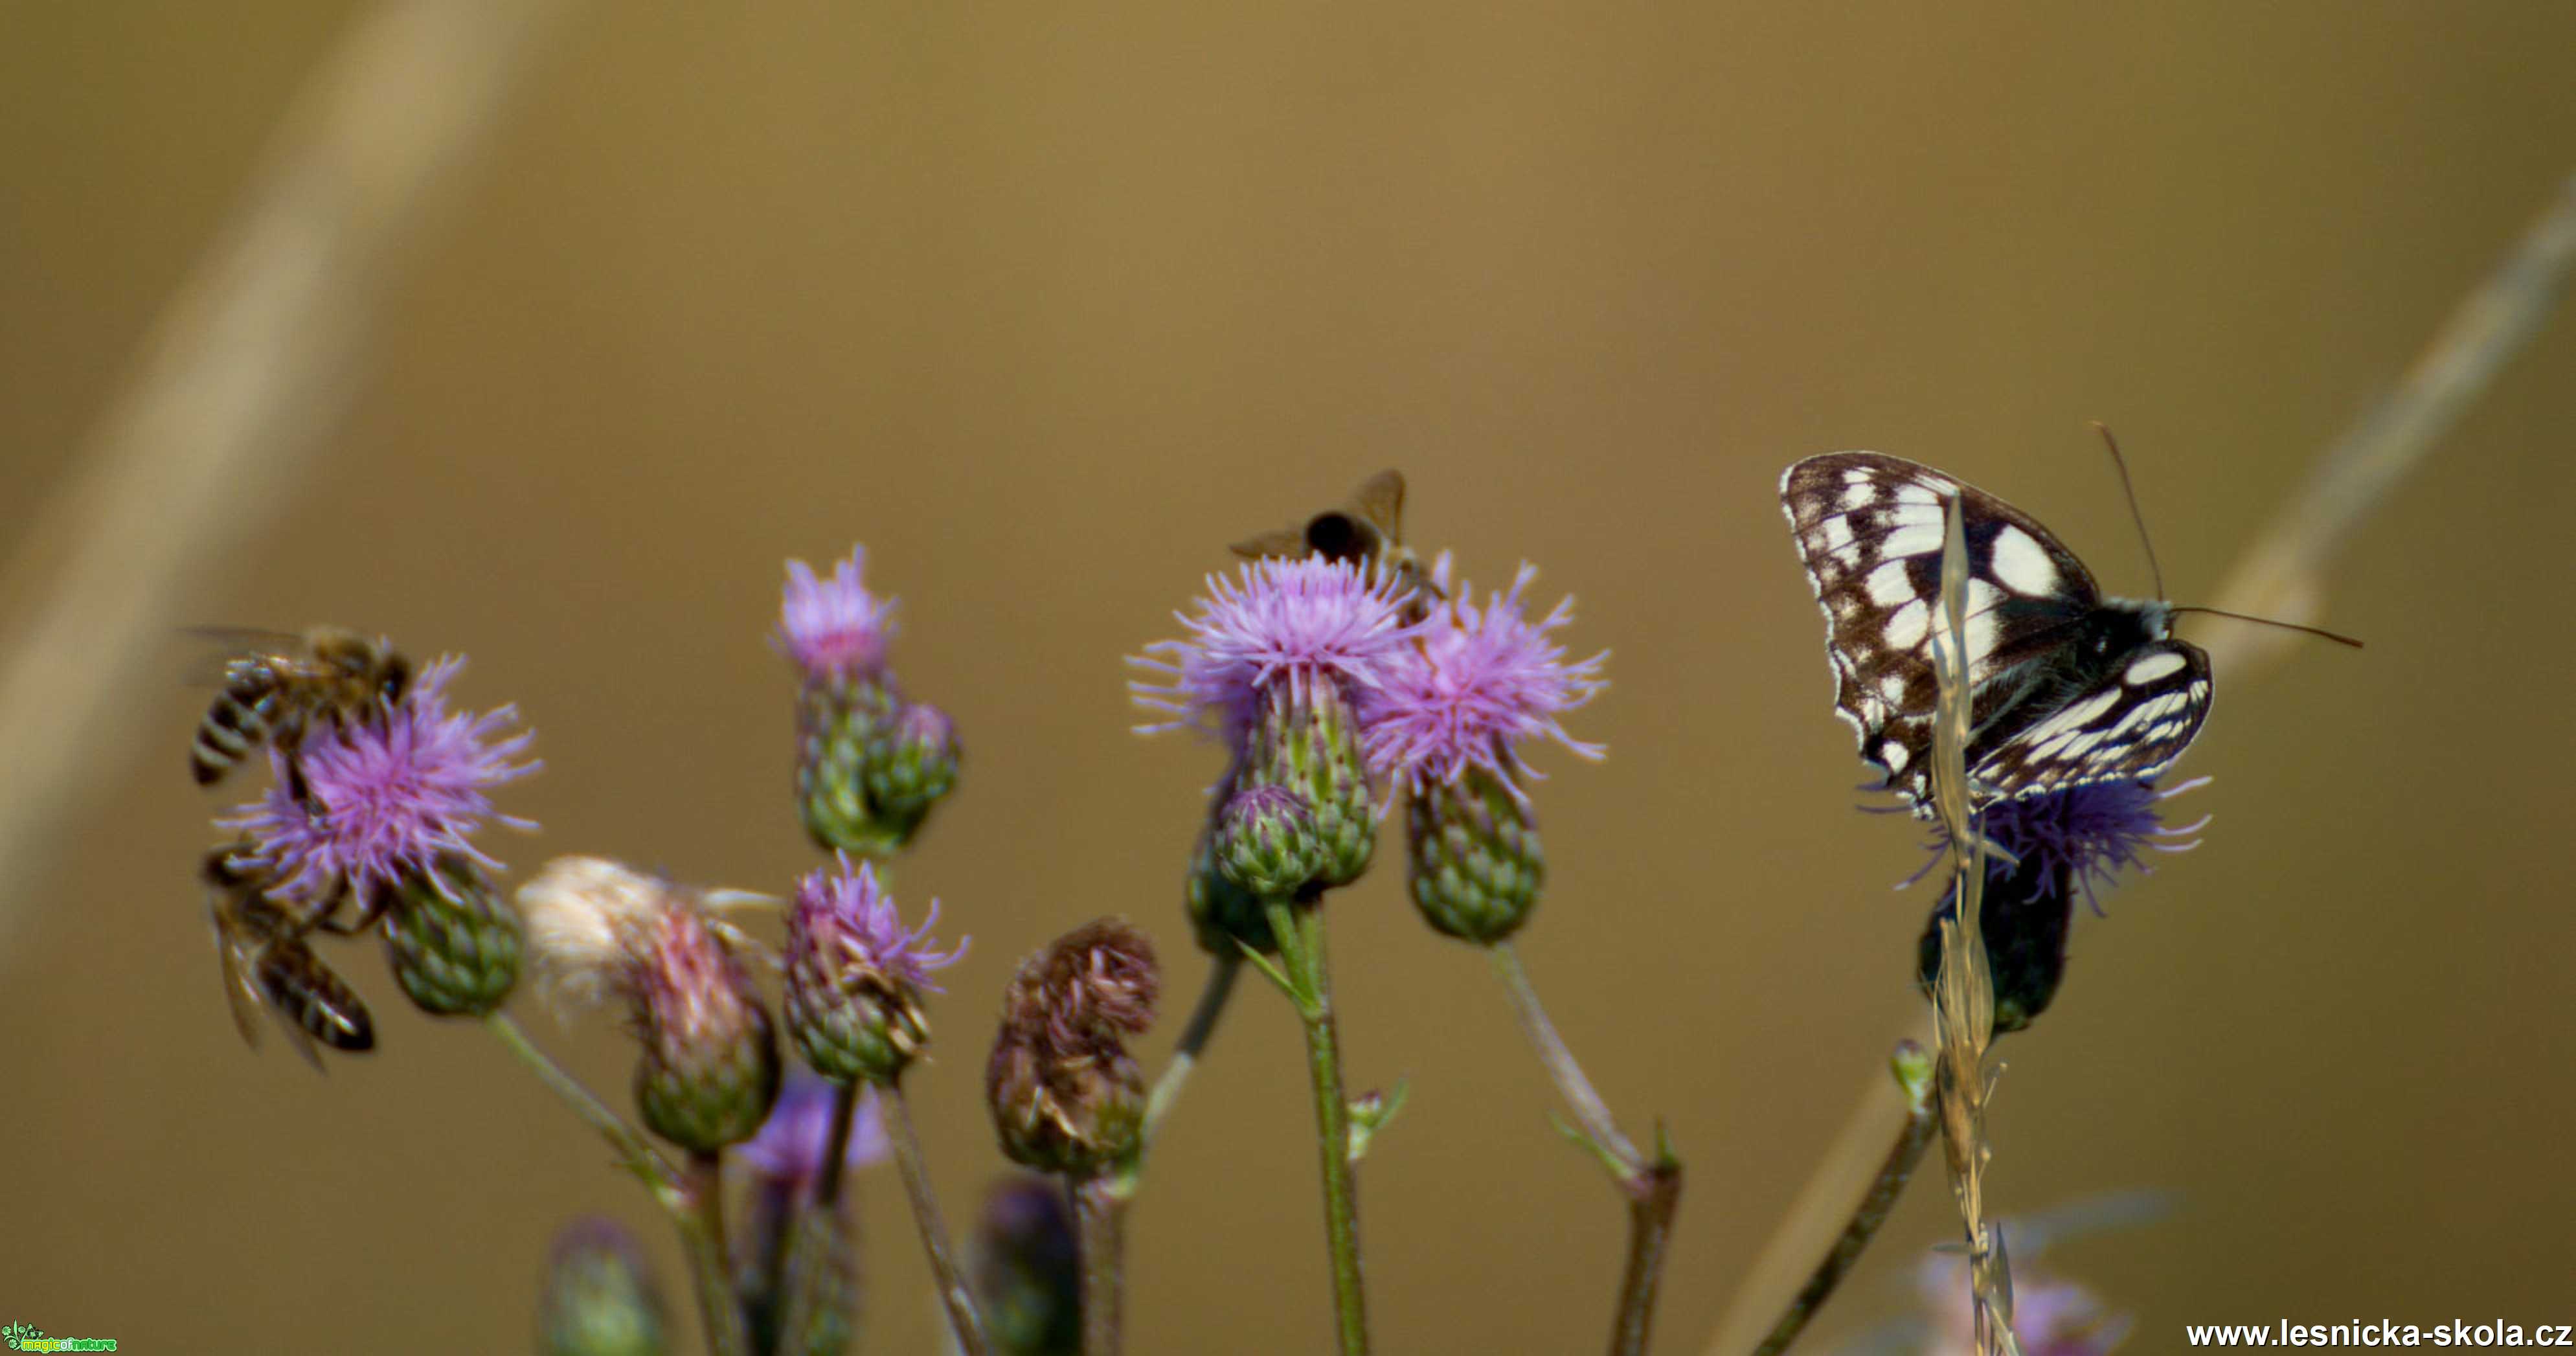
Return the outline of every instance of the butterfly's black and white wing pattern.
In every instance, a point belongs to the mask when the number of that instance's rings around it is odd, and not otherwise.
[[[2166,604],[2103,598],[2083,563],[2037,521],[1997,498],[1929,467],[1869,452],[1843,452],[1798,461],[1782,477],[1782,504],[1827,625],[1838,712],[1859,734],[1860,754],[1924,815],[1930,814],[1929,759],[1937,694],[1930,655],[1931,616],[1938,603],[1946,505],[1955,496],[1962,502],[1970,577],[1964,617],[1973,698],[1968,763],[1972,787],[1981,801],[2038,794],[2095,782],[2154,776],[2181,754],[2206,716],[2211,689],[2208,659],[2198,648],[2170,637]]]

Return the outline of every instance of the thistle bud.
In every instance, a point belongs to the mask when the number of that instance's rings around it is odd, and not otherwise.
[[[1994,993],[1994,1032],[2000,1034],[2025,1029],[2049,1006],[2063,978],[2075,893],[2062,865],[2035,854],[2014,865],[1992,860],[1978,912]],[[1918,944],[1918,982],[1929,994],[1941,967],[1941,922],[1956,917],[1956,884],[1941,897]]]
[[[811,838],[826,849],[880,857],[898,850],[909,834],[908,826],[888,822],[875,811],[868,794],[867,777],[872,740],[895,716],[896,699],[877,674],[810,673],[799,695],[796,789],[800,813]]]
[[[647,1127],[691,1152],[711,1153],[757,1134],[777,1097],[781,1069],[772,1023],[746,971],[714,924],[695,908],[679,907],[661,913],[642,974],[639,1034],[645,1049],[636,1074],[636,1096]]]
[[[937,991],[928,974],[959,959],[964,947],[942,955],[926,942],[938,915],[935,901],[922,928],[906,932],[891,897],[879,889],[872,867],[863,863],[854,873],[844,856],[837,875],[817,870],[802,880],[788,922],[785,989],[788,1030],[806,1063],[832,1082],[892,1084],[929,1040],[929,1026],[920,998],[922,990]]]
[[[1222,876],[1260,900],[1291,897],[1325,866],[1325,842],[1315,830],[1315,818],[1304,796],[1285,787],[1254,785],[1234,794],[1220,809],[1212,831],[1213,858]]]
[[[1068,934],[1022,963],[1007,992],[1001,1028],[987,1071],[987,1095],[1004,1153],[1015,1161],[1045,1171],[1079,1177],[1094,1175],[1132,1157],[1140,1147],[1146,1092],[1141,1068],[1128,1052],[1127,1041],[1149,1028],[1159,991],[1159,972],[1149,940],[1123,921],[1103,919]]]
[[[1361,748],[1358,726],[1342,686],[1329,681],[1299,685],[1275,683],[1262,689],[1244,750],[1243,789],[1279,786],[1304,798],[1322,860],[1316,876],[1328,887],[1349,884],[1365,872],[1376,840],[1377,810]]]
[[[864,772],[871,809],[890,825],[900,825],[906,838],[913,834],[932,806],[953,789],[962,756],[951,719],[937,707],[926,703],[905,703],[873,730]]]
[[[895,718],[897,702],[885,665],[895,603],[872,594],[861,581],[865,550],[856,547],[825,581],[802,562],[790,562],[775,643],[798,667],[803,677],[798,709],[797,799],[807,831],[825,848],[875,856],[891,853],[909,836],[910,825],[888,822],[871,803],[866,782],[873,738]]]
[[[1453,783],[1419,782],[1407,800],[1409,884],[1416,907],[1436,931],[1472,942],[1495,943],[1518,931],[1536,905],[1545,874],[1544,856],[1528,804],[1501,778],[1480,768],[1469,768]]]
[[[647,1269],[641,1247],[625,1228],[602,1217],[587,1217],[568,1226],[557,1235],[540,1301],[540,1346],[547,1356],[659,1356],[668,1350],[666,1309]]]
[[[988,1193],[972,1246],[970,1275],[997,1350],[1012,1356],[1077,1356],[1081,1348],[1080,1261],[1074,1221],[1061,1188],[1042,1177],[1021,1175],[1000,1181]]]
[[[1244,946],[1268,954],[1278,949],[1260,898],[1227,877],[1219,865],[1214,851],[1214,823],[1203,829],[1193,851],[1185,882],[1185,904],[1199,946],[1213,955],[1234,958]]]
[[[481,1017],[501,1009],[514,988],[522,959],[522,930],[516,911],[496,894],[480,866],[452,853],[439,861],[435,876],[406,876],[396,888],[386,926],[386,946],[391,967],[402,988],[422,1011],[435,1015]]]

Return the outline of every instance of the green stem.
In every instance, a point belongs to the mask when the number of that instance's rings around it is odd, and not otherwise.
[[[726,1259],[727,1252],[722,1207],[722,1161],[719,1153],[698,1152],[690,1156],[687,1188],[691,1206],[683,1236],[689,1253],[710,1356],[749,1356],[752,1350],[746,1315],[733,1287]]]
[[[1293,911],[1286,900],[1268,900],[1265,906],[1305,1032],[1316,1116],[1339,1345],[1342,1356],[1365,1356],[1368,1341],[1357,1225],[1356,1191],[1350,1152],[1349,1104],[1343,1086],[1320,908]]]
[[[835,1262],[834,1232],[838,1226],[846,1154],[860,1092],[858,1084],[836,1085],[831,1126],[812,1196],[798,1208],[783,1274],[784,1306],[777,1329],[779,1352],[801,1354],[812,1346],[812,1327],[820,1312],[827,1271]]]
[[[1831,1295],[1889,1216],[1930,1143],[1936,1126],[1928,1085],[1910,1091],[1906,1118],[1881,1166],[1844,1229],[1755,1352],[1755,1356],[1778,1356],[1787,1350]]]
[[[1506,939],[1486,947],[1494,970],[1503,983],[1521,1026],[1580,1127],[1602,1153],[1615,1162],[1622,1177],[1638,1175],[1648,1168],[1647,1160],[1617,1128],[1607,1106],[1553,1026],[1513,945]]]
[[[1170,1061],[1149,1094],[1142,1135],[1144,1143],[1150,1147],[1164,1118],[1168,1115],[1212,1036],[1230,997],[1242,964],[1239,955],[1228,954],[1215,957],[1207,981]]]
[[[1668,1250],[1682,1185],[1681,1164],[1667,1153],[1620,1185],[1630,1201],[1631,1223],[1629,1251],[1609,1349],[1613,1356],[1643,1356],[1650,1340],[1661,1272]]]
[[[1605,1103],[1553,1025],[1513,945],[1506,939],[1487,946],[1493,969],[1503,983],[1522,1028],[1586,1138],[1629,1203],[1631,1218],[1630,1242],[1609,1350],[1615,1356],[1641,1356],[1648,1345],[1663,1262],[1667,1253],[1683,1181],[1682,1165],[1662,1145],[1650,1159],[1619,1131]]]
[[[720,1180],[692,1159],[690,1176],[684,1177],[644,1136],[535,1045],[520,1026],[503,1012],[487,1016],[484,1025],[552,1090],[621,1153],[624,1166],[640,1179],[674,1221],[689,1255],[711,1356],[751,1356],[748,1332],[728,1274],[722,1230]]]
[[[1081,1266],[1081,1310],[1083,1333],[1082,1356],[1116,1356],[1121,1344],[1124,1242],[1124,1219],[1131,1192],[1122,1188],[1116,1174],[1071,1181],[1069,1185],[1077,1216]]]
[[[659,1203],[676,1216],[685,1216],[688,1208],[687,1193],[678,1170],[653,1147],[644,1134],[613,1111],[532,1042],[521,1027],[505,1013],[495,1013],[485,1018],[485,1026],[542,1081],[621,1153],[623,1165],[646,1185]]]
[[[951,1242],[929,1178],[925,1158],[904,1091],[898,1080],[881,1086],[881,1109],[934,1277],[952,1329],[964,1356],[992,1356],[986,1329]]]

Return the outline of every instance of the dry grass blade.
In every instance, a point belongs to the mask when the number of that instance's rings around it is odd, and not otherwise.
[[[2284,503],[2217,593],[2216,607],[2300,624],[2317,620],[2325,594],[2324,571],[2333,553],[2388,493],[2449,431],[2505,364],[2537,334],[2564,292],[2576,258],[2576,176],[2571,176],[2493,272],[2461,300],[2398,382],[2319,456],[2302,488]],[[2292,642],[2292,634],[2262,627],[2237,626],[2214,632],[2207,647],[2216,672],[2231,677],[2276,658]]]
[[[7,941],[19,902],[31,895],[61,821],[86,802],[98,779],[130,753],[115,719],[150,687],[148,656],[173,625],[173,594],[208,562],[257,534],[339,412],[374,304],[454,169],[480,141],[526,59],[571,8],[571,0],[390,0],[358,19],[291,108],[240,208],[160,319],[125,390],[110,405],[10,565],[7,581],[14,619],[0,648],[0,758],[11,771],[0,797],[0,944]]]

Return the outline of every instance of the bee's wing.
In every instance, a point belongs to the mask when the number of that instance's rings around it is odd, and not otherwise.
[[[1351,510],[1381,530],[1390,542],[1401,541],[1402,517],[1407,483],[1399,470],[1389,469],[1377,474],[1362,484],[1353,496]]]
[[[1279,558],[1294,559],[1304,557],[1309,551],[1305,533],[1302,528],[1286,528],[1263,533],[1231,544],[1229,549],[1237,555],[1247,559]]]
[[[208,625],[181,627],[179,633],[189,638],[193,650],[185,670],[184,682],[191,687],[222,687],[229,681],[232,663],[249,655],[295,653],[305,645],[299,634],[262,629]]]
[[[256,1050],[260,1043],[257,1010],[265,1005],[248,966],[244,963],[241,944],[226,919],[226,900],[219,896],[210,902],[210,918],[227,1002],[237,1029],[247,1045]]]

